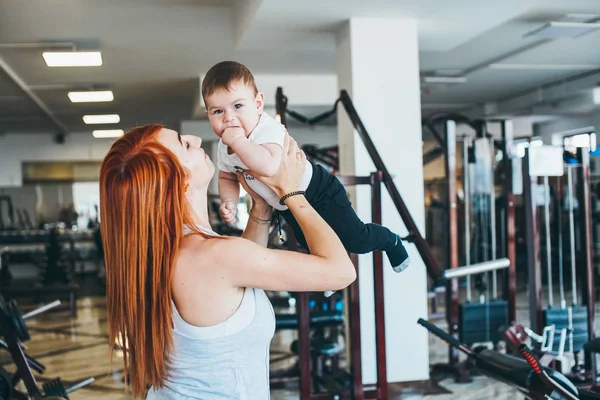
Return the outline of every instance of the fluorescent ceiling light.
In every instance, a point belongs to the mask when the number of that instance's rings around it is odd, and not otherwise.
[[[533,36],[543,38],[550,38],[573,37],[581,35],[600,28],[600,23],[570,22],[559,22],[553,21],[545,24],[525,34],[524,37]]]
[[[120,116],[117,114],[108,114],[104,115],[84,115],[83,117],[83,121],[87,124],[104,124],[119,123],[120,121]]]
[[[510,64],[497,63],[488,65],[490,69],[503,70],[589,70],[600,69],[600,65],[582,64]]]
[[[594,104],[600,104],[600,87],[595,87],[593,91],[593,98]]]
[[[464,83],[468,80],[467,79],[466,77],[455,77],[435,76],[427,76],[423,78],[426,83],[442,83],[455,84]]]
[[[42,55],[48,67],[77,67],[102,66],[102,57],[100,52],[43,52]]]
[[[85,91],[81,92],[69,92],[68,96],[72,103],[94,102],[109,102],[114,100],[114,97],[112,91]]]
[[[118,129],[114,130],[94,130],[93,133],[93,137],[96,138],[114,138],[118,137],[123,136],[124,132],[122,129]]]

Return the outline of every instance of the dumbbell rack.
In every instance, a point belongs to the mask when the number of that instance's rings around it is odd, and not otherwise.
[[[74,243],[83,234],[61,233],[55,228],[47,230],[19,231],[10,231],[0,234],[0,290],[6,297],[21,296],[43,296],[47,295],[60,296],[68,295],[70,308],[72,316],[76,317],[76,302],[79,286],[71,283],[71,272],[74,267],[71,257],[66,255],[63,248],[65,241],[70,246],[70,252],[74,252]],[[33,254],[34,253],[41,254],[44,259],[40,273],[41,279],[34,289],[30,286],[20,288],[12,285],[10,270],[10,255]]]

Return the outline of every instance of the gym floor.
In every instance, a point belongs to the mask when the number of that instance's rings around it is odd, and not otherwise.
[[[48,380],[60,377],[67,387],[93,376],[97,380],[92,384],[69,395],[72,400],[82,399],[93,400],[97,399],[116,400],[133,399],[124,391],[122,359],[116,353],[112,364],[109,359],[109,350],[107,330],[106,299],[100,290],[92,290],[88,289],[84,291],[91,295],[78,299],[78,314],[76,319],[72,319],[68,309],[49,312],[27,321],[32,340],[25,342],[28,348],[27,352],[46,366],[46,373],[36,376],[40,385]],[[468,384],[457,384],[451,377],[422,390],[404,388],[400,385],[390,385],[390,399],[434,399],[438,400],[457,399],[467,400],[476,399],[514,400],[522,397],[519,393],[505,385],[481,376],[475,376],[473,382]],[[289,351],[289,344],[296,336],[290,331],[283,331],[276,334],[271,347],[273,359]],[[447,345],[430,335],[430,364],[447,361]],[[526,292],[523,287],[518,293],[517,304],[518,321],[527,325],[529,317]],[[299,399],[298,392],[293,390],[272,390],[272,400]],[[0,356],[0,365],[12,372],[8,353],[2,352]],[[23,312],[34,307],[19,299],[19,305]],[[272,368],[281,368],[287,366],[278,361]],[[445,321],[433,321],[445,330]],[[596,318],[598,328],[598,314]]]
[[[93,400],[97,399],[116,400],[132,399],[124,392],[122,360],[116,355],[112,364],[109,360],[109,349],[107,337],[107,324],[106,301],[104,296],[91,296],[78,299],[78,317],[72,320],[68,310],[51,312],[28,321],[28,325],[32,339],[26,343],[29,354],[47,366],[45,374],[36,376],[40,384],[60,376],[67,387],[93,376],[97,380],[92,384],[69,395],[72,400],[82,399]],[[424,391],[404,389],[397,385],[390,386],[391,399],[434,399],[438,400],[455,399],[493,399],[497,400],[522,398],[518,393],[507,386],[484,377],[476,376],[471,384],[456,384],[451,377]],[[430,363],[445,362],[447,355],[447,346],[430,335]],[[276,335],[272,344],[273,357],[280,356],[282,352],[287,352],[293,335],[283,332]],[[527,297],[524,291],[519,291],[518,306],[519,321],[524,323],[528,321]],[[290,390],[273,390],[272,395],[273,400],[299,399],[298,393]],[[8,354],[4,352],[0,354],[0,365],[11,371]],[[24,312],[30,308],[23,300],[18,303]],[[442,321],[435,321],[443,327]]]

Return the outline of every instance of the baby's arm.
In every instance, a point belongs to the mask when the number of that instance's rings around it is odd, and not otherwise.
[[[257,144],[253,143],[245,137],[243,130],[240,128],[228,128],[222,137],[224,143],[230,147],[238,156],[247,167],[251,171],[257,175],[267,177],[273,176],[278,169],[282,158],[282,148],[279,144],[271,143]]]
[[[230,173],[222,171],[219,171],[218,180],[218,187],[221,200],[220,213],[226,223],[234,223],[240,191],[240,186],[235,173]]]

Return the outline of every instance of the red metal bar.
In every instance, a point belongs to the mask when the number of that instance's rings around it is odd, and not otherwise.
[[[447,211],[448,219],[447,268],[451,269],[458,268],[459,264],[458,229],[457,204],[457,191],[456,187],[457,183],[456,170],[456,125],[454,121],[450,120],[445,122],[444,130],[445,132],[446,156],[445,161],[445,171],[447,182],[447,202],[448,206]],[[459,311],[458,288],[458,279],[451,279],[446,282],[446,315],[450,334],[458,338]],[[449,345],[449,365],[457,365],[459,360],[458,350]]]
[[[346,90],[342,90],[340,99],[348,115],[352,122],[377,170],[381,171],[383,175],[383,182],[387,189],[393,202],[410,234],[412,239],[420,254],[427,269],[429,275],[435,282],[443,278],[443,272],[436,260],[427,241],[423,238],[397,188],[390,173],[385,165],[365,127],[358,115],[350,97]]]
[[[352,390],[353,399],[364,400],[364,391],[362,377],[361,333],[360,326],[359,280],[357,278],[349,288],[349,316],[350,344],[351,348],[350,355],[351,360],[350,371],[353,379]],[[351,259],[355,267],[358,275],[358,256],[355,254],[350,254]]]
[[[375,311],[376,333],[377,378],[378,395],[382,399],[388,399],[388,392],[386,347],[385,322],[384,290],[382,253],[376,250],[373,254],[374,278]],[[382,225],[381,194],[381,187],[382,173],[379,171],[371,174],[371,188],[372,222],[378,224]]]
[[[580,165],[578,172],[577,193],[579,208],[579,223],[581,244],[579,261],[581,282],[584,289],[582,295],[583,304],[587,307],[588,317],[588,340],[594,339],[595,323],[595,275],[593,259],[593,248],[591,223],[592,219],[591,210],[590,175],[590,157],[588,148],[577,148],[577,158]],[[596,363],[595,356],[589,352],[585,353],[585,361],[586,371],[592,372],[593,382],[595,382],[596,368]]]
[[[502,166],[503,180],[504,207],[505,211],[504,229],[506,236],[504,253],[506,258],[510,259],[510,264],[505,282],[505,296],[507,296],[508,305],[509,321],[511,323],[516,321],[516,253],[515,212],[515,203],[513,183],[513,132],[512,121],[502,121],[502,142],[503,162]]]

